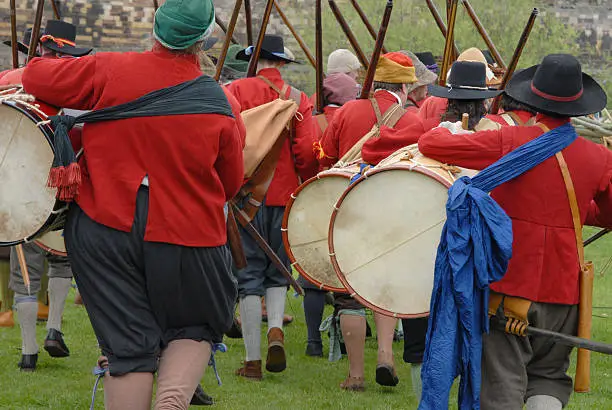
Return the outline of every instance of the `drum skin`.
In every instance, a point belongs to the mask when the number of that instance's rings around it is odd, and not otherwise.
[[[424,157],[413,147],[410,154],[418,157],[416,162],[392,159],[368,171],[344,192],[332,214],[329,229],[329,249],[333,265],[340,280],[356,299],[373,310],[386,315],[404,318],[424,317],[428,315],[433,284],[435,260],[440,237],[446,218],[446,206],[448,189],[455,180],[447,167],[433,160]]]
[[[348,186],[352,175],[357,171],[353,168],[349,169],[338,168],[322,172],[302,184],[291,197],[286,207],[282,228],[283,241],[289,258],[292,264],[301,275],[316,286],[322,289],[335,292],[346,293],[346,289],[338,278],[330,260],[328,246],[328,238],[329,222],[334,207],[337,201]]]
[[[63,230],[58,231],[50,231],[44,234],[40,237],[34,240],[34,244],[46,251],[57,256],[62,256],[66,257],[67,253],[64,240]]]
[[[52,165],[54,153],[51,140],[53,133],[50,127],[46,125],[39,127],[35,124],[42,120],[37,114],[19,106],[14,103],[3,102],[0,106],[0,244],[5,245],[13,245],[35,236],[43,230],[55,216],[51,214],[56,204],[56,190],[47,187],[48,174]]]

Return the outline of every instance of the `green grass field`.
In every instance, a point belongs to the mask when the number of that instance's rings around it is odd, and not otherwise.
[[[295,321],[286,328],[288,367],[285,372],[278,374],[265,373],[263,382],[241,380],[232,374],[243,359],[244,349],[241,340],[227,339],[228,353],[218,355],[218,363],[223,385],[217,386],[212,370],[208,370],[203,380],[204,389],[215,398],[217,409],[362,409],[416,409],[417,401],[411,390],[409,367],[401,361],[402,343],[395,343],[394,347],[400,383],[395,389],[382,388],[373,381],[376,362],[376,342],[374,338],[368,339],[366,347],[366,377],[367,389],[365,393],[352,393],[341,391],[338,386],[348,372],[346,359],[333,364],[324,359],[309,358],[304,355],[306,332],[300,300],[289,295],[287,312],[295,316]],[[73,305],[71,293],[67,306],[64,321],[64,331],[67,343],[71,350],[71,357],[64,359],[52,359],[43,350],[40,355],[37,372],[28,374],[20,372],[16,365],[20,355],[20,328],[0,329],[0,409],[88,409],[94,379],[92,369],[98,356],[96,341],[83,308]],[[603,278],[598,274],[612,254],[612,235],[587,247],[587,256],[596,263],[593,339],[612,343],[612,266]],[[612,372],[612,357],[592,354],[592,391],[587,394],[573,395],[569,409],[612,410],[612,384],[609,377]],[[38,339],[41,344],[45,336],[45,328],[41,323],[38,327]],[[96,402],[96,409],[103,409],[103,395],[100,389]],[[451,408],[456,408],[456,395],[451,395]]]

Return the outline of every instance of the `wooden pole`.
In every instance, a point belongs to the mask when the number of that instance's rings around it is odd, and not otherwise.
[[[345,34],[351,45],[357,57],[362,65],[367,69],[369,64],[367,59],[363,51],[359,45],[354,35],[339,9],[335,1],[336,0],[328,0],[329,5],[337,21]]]
[[[31,61],[35,57],[38,44],[40,36],[40,32],[42,19],[44,8],[44,0],[38,0],[34,24],[32,30],[32,35],[29,47],[27,62]]]
[[[230,19],[229,26],[225,32],[225,38],[224,42],[217,64],[215,76],[215,80],[219,81],[224,63],[226,59],[228,50],[231,43],[233,39],[233,35],[240,11],[242,4],[242,0],[236,0],[234,8]]]
[[[16,15],[16,0],[10,0],[10,13],[11,35],[12,61],[12,67],[16,70],[19,66],[19,61],[17,43],[17,38]]]
[[[537,8],[534,8],[522,33],[517,46],[514,51],[511,61],[502,79],[499,89],[503,90],[514,73],[518,64],[518,63],[531,32],[539,12]],[[502,96],[497,96],[494,101],[491,108],[491,112],[495,114],[499,111],[499,104]]]
[[[317,114],[323,114],[324,103],[323,100],[323,79],[324,75],[323,71],[322,26],[322,0],[316,0],[315,5],[315,43],[316,65],[315,69],[316,73],[316,104],[315,109]]]
[[[453,48],[454,30],[455,24],[458,5],[458,0],[452,0],[449,16],[449,21],[444,52],[443,61],[439,76],[439,85],[444,86],[446,85],[446,77],[453,60]]]
[[[474,10],[468,0],[461,0],[468,14],[472,20],[481,36],[485,42],[492,55],[498,66],[506,70],[507,67],[493,42],[486,30],[480,21]]]
[[[310,51],[308,47],[305,43],[302,38],[296,30],[294,26],[293,27],[285,14],[280,7],[277,1],[275,0],[274,5],[279,15],[294,37],[305,54],[307,58],[313,67],[316,68],[316,63],[315,59]]]
[[[23,280],[29,296],[30,292],[31,283],[28,270],[27,264],[24,253],[22,244],[19,244],[15,247],[18,258],[18,261],[20,268]]]
[[[446,38],[447,34],[447,29],[446,25],[439,12],[432,0],[426,0],[427,5],[435,20],[438,27],[444,38]],[[455,56],[459,56],[459,51],[456,45],[453,40],[453,45]]]
[[[372,38],[376,41],[377,37],[377,34],[374,29],[370,22],[365,13],[358,3],[357,0],[351,0],[351,2],[354,8],[358,14],[362,21],[366,27]],[[388,53],[387,49],[386,49],[383,44],[382,52],[384,53]]]
[[[216,15],[215,16],[215,22],[221,29],[225,34],[227,37],[228,33],[227,35],[229,29],[228,28],[222,20]],[[239,42],[233,34],[233,29],[232,31],[232,35],[230,36],[232,44],[239,44]]]
[[[371,91],[377,65],[379,59],[389,23],[394,1],[388,0],[384,12],[382,21],[380,27],[371,59],[368,68],[360,97],[360,99],[366,99],[370,98],[370,91]]]
[[[58,4],[56,3],[60,0],[51,0],[51,4],[53,9],[54,15],[56,20],[61,20],[61,16],[59,10]]]
[[[246,29],[247,35],[247,40],[248,46],[250,46],[254,45],[253,41],[252,22],[252,15],[251,4],[250,0],[244,0],[245,10]]]
[[[259,33],[257,42],[253,50],[250,60],[247,73],[247,77],[252,77],[256,76],[257,71],[257,67],[262,46],[272,9],[275,0],[267,0],[267,2],[263,17],[261,27]],[[247,0],[245,0],[245,5],[246,3]]]
[[[159,7],[159,5],[158,0],[153,0],[153,5],[155,13]]]

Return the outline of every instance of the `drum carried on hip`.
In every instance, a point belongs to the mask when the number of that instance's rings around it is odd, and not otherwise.
[[[329,229],[329,251],[334,268],[342,283],[358,301],[377,312],[403,318],[423,317],[428,315],[433,282],[436,253],[446,216],[448,189],[461,174],[460,168],[445,165],[420,155],[416,144],[398,151],[364,174],[344,192],[332,212]]]
[[[45,251],[54,255],[66,257],[67,256],[67,252],[64,239],[64,233],[63,229],[58,231],[50,231],[35,239],[34,244],[38,246]]]
[[[18,102],[4,101],[0,104],[0,246],[9,246],[29,241],[58,225],[60,216],[57,211],[64,205],[56,200],[56,189],[47,187],[47,180],[54,156],[52,128],[47,124],[38,126],[37,124],[44,120],[36,111]]]
[[[334,168],[321,172],[301,185],[291,197],[286,206],[282,227],[283,240],[287,254],[292,264],[300,274],[309,281],[324,290],[346,293],[347,290],[338,278],[330,260],[328,246],[328,239],[329,223],[333,209],[337,201],[349,185],[351,177],[359,171],[359,165],[351,165],[341,168]]]

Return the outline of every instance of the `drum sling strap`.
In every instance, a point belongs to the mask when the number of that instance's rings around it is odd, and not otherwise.
[[[293,153],[292,146],[295,134],[295,120],[292,120],[272,147],[270,151],[266,156],[250,178],[244,185],[235,199],[250,220],[254,218],[262,203],[272,181],[280,155],[286,139],[289,137],[291,157],[295,165],[295,157]],[[301,101],[301,92],[291,87],[286,83],[280,88],[263,76],[256,77],[265,83],[278,94],[280,99],[284,100],[291,99],[299,106]],[[299,173],[296,171],[300,185]]]
[[[344,166],[349,163],[361,158],[361,151],[363,146],[369,139],[378,137],[380,134],[380,129],[384,126],[391,128],[395,127],[395,126],[406,112],[400,104],[396,103],[389,107],[383,116],[378,102],[373,97],[368,101],[370,101],[376,117],[376,122],[368,133],[367,133],[341,157],[335,166]]]

